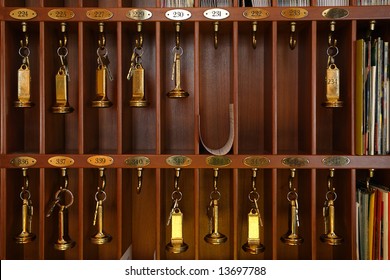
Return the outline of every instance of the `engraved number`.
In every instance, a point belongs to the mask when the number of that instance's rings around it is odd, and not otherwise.
[[[288,15],[291,17],[295,17],[300,16],[301,12],[300,10],[291,9],[288,11]]]
[[[144,18],[145,16],[145,12],[142,10],[132,10],[131,12],[131,16],[137,18]]]
[[[29,165],[29,159],[25,158],[18,158],[17,160],[17,164],[18,166],[22,166]]]
[[[97,18],[103,18],[105,13],[103,12],[105,11],[94,11],[94,17]]]
[[[57,165],[65,165],[66,163],[66,159],[64,158],[57,158],[55,162],[56,162]]]
[[[254,17],[261,17],[263,16],[263,12],[260,10],[252,10],[251,12],[251,16]]]
[[[176,18],[183,18],[184,17],[184,13],[180,11],[174,11],[173,13],[173,17]]]
[[[24,10],[20,10],[19,12],[18,10],[18,17],[21,18],[25,18],[29,17],[29,15],[28,11]]]
[[[327,79],[327,84],[338,84],[338,79],[336,79],[330,78],[332,79]]]
[[[106,163],[106,159],[101,157],[96,157],[95,160],[95,164],[105,164]]]
[[[63,18],[67,17],[67,13],[64,11],[55,11],[55,16],[58,18]]]

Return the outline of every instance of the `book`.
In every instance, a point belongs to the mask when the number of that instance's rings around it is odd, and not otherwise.
[[[364,155],[364,121],[363,123],[364,115],[364,73],[365,41],[362,39],[356,41],[356,69],[355,102],[355,155]]]

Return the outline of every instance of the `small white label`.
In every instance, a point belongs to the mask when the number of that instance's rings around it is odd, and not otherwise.
[[[192,16],[191,12],[188,11],[183,9],[173,9],[175,10],[171,10],[167,11],[165,15],[168,19],[177,21],[182,20],[186,20],[190,18]]]
[[[218,8],[214,8],[212,9],[207,10],[202,14],[204,14],[204,18],[205,17],[212,20],[220,20],[228,18],[230,15],[230,13],[226,10]]]

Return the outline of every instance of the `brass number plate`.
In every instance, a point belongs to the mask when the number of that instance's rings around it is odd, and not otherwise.
[[[188,166],[192,163],[192,159],[186,156],[176,155],[177,156],[172,156],[166,159],[166,163],[174,167],[183,167]]]
[[[95,9],[87,11],[86,16],[91,19],[96,20],[107,20],[113,17],[113,13],[110,11],[106,9]]]
[[[282,16],[289,19],[298,19],[303,18],[307,16],[308,16],[308,12],[306,9],[300,8],[287,8],[289,9],[284,9],[281,13]]]
[[[338,19],[347,17],[349,15],[349,11],[345,9],[339,8],[330,8],[328,9],[327,9],[322,12],[322,16],[331,19]]]
[[[302,167],[307,165],[308,163],[309,165],[309,160],[304,158],[294,157],[290,157],[288,158],[284,158],[282,161],[283,164],[290,167]]]
[[[270,14],[269,13],[268,11],[260,8],[251,8],[249,9],[244,11],[243,14],[243,15],[245,18],[255,20],[268,18]]]
[[[53,19],[58,20],[67,20],[73,18],[75,15],[73,11],[66,9],[53,9],[48,12],[48,16]]]
[[[225,156],[211,156],[206,158],[206,163],[211,166],[216,167],[224,167],[230,165],[232,161],[231,160],[231,159]]]
[[[30,167],[36,164],[37,160],[31,157],[23,156],[19,157],[17,157],[11,160],[10,163],[12,165],[15,167],[23,168]]]
[[[244,164],[247,166],[252,167],[252,168],[265,166],[269,164],[270,162],[270,160],[269,159],[265,157],[255,156],[250,156],[244,159]]]
[[[350,163],[350,159],[348,157],[342,156],[329,156],[331,157],[327,157],[323,159],[322,158],[322,163],[327,166],[344,166],[349,164]]]
[[[146,20],[151,18],[152,16],[152,12],[149,11],[144,9],[131,9],[133,10],[129,10],[126,14],[126,18],[127,17],[134,20]]]
[[[25,8],[19,8],[21,9],[16,9],[11,11],[10,14],[11,17],[18,20],[28,20],[36,17],[37,15],[37,13],[33,10]]]
[[[150,163],[150,159],[144,156],[137,156],[135,157],[130,157],[125,160],[125,164],[131,167],[135,167],[136,168],[148,166]]]
[[[101,167],[109,166],[110,165],[114,162],[113,158],[112,158],[108,156],[99,155],[97,156],[92,156],[87,159],[88,163],[94,166]]]
[[[74,164],[74,160],[72,158],[63,156],[54,156],[56,157],[51,157],[48,161],[49,164],[56,167],[66,167],[70,166]]]

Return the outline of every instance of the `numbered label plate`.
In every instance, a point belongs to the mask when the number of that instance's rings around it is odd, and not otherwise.
[[[75,15],[73,11],[66,9],[53,9],[48,12],[48,16],[53,19],[58,20],[67,20],[73,18]]]
[[[327,9],[322,12],[322,16],[327,18],[334,19],[338,19],[347,17],[349,15],[349,11],[345,9],[339,8],[329,8],[331,9]]]
[[[206,158],[206,163],[211,166],[216,167],[224,167],[230,165],[232,161],[231,160],[231,159],[225,156],[211,156]]]
[[[21,9],[16,9],[11,11],[10,14],[11,17],[18,20],[27,20],[35,18],[37,15],[37,13],[33,10],[25,8],[19,8]]]
[[[166,159],[166,163],[174,167],[183,167],[188,166],[192,163],[192,159],[186,156],[176,155],[177,156],[172,156]]]
[[[250,156],[244,159],[244,163],[245,165],[253,168],[256,167],[260,167],[268,165],[270,162],[270,160],[268,158],[259,156]]]
[[[127,17],[134,20],[146,20],[151,18],[152,16],[152,12],[149,11],[144,9],[131,9],[133,10],[129,10],[126,14],[126,18]]]
[[[48,161],[49,164],[56,167],[66,167],[70,166],[74,164],[74,160],[72,158],[63,156],[54,156],[56,157],[51,157]]]
[[[15,167],[23,168],[30,167],[36,164],[37,160],[35,158],[24,156],[20,156],[22,157],[17,157],[11,160],[10,163],[12,165]]]
[[[188,11],[183,9],[172,9],[174,10],[170,10],[165,13],[166,18],[170,19],[171,20],[177,20],[175,21],[185,20],[189,19],[192,15],[191,12]]]
[[[243,12],[243,16],[248,19],[256,20],[260,19],[264,19],[268,17],[269,17],[270,13],[266,10],[259,8],[251,8],[249,9],[248,9]]]
[[[309,160],[305,158],[294,157],[290,157],[288,158],[284,158],[282,161],[283,164],[290,167],[302,167],[307,165],[308,163],[309,165]]]
[[[107,20],[113,17],[113,13],[110,11],[106,9],[95,9],[87,11],[86,16],[91,19],[96,20]]]
[[[109,166],[110,165],[114,162],[113,158],[112,158],[108,156],[99,155],[95,156],[92,156],[87,159],[88,163],[94,166],[101,167]]]
[[[327,166],[344,166],[349,164],[350,163],[350,159],[348,157],[342,156],[329,156],[331,157],[327,157],[323,159],[322,158],[322,163]]]
[[[150,159],[144,156],[136,156],[134,157],[130,157],[125,160],[125,164],[131,167],[135,167],[136,168],[148,166],[150,163]]]
[[[226,10],[218,8],[212,8],[214,9],[209,9],[207,10],[203,13],[204,17],[208,18],[209,19],[216,20],[220,20],[228,18],[230,15],[230,13]]]
[[[307,16],[308,16],[308,12],[306,9],[300,8],[286,8],[288,9],[284,9],[281,13],[282,16],[289,19],[298,19],[303,18]]]

